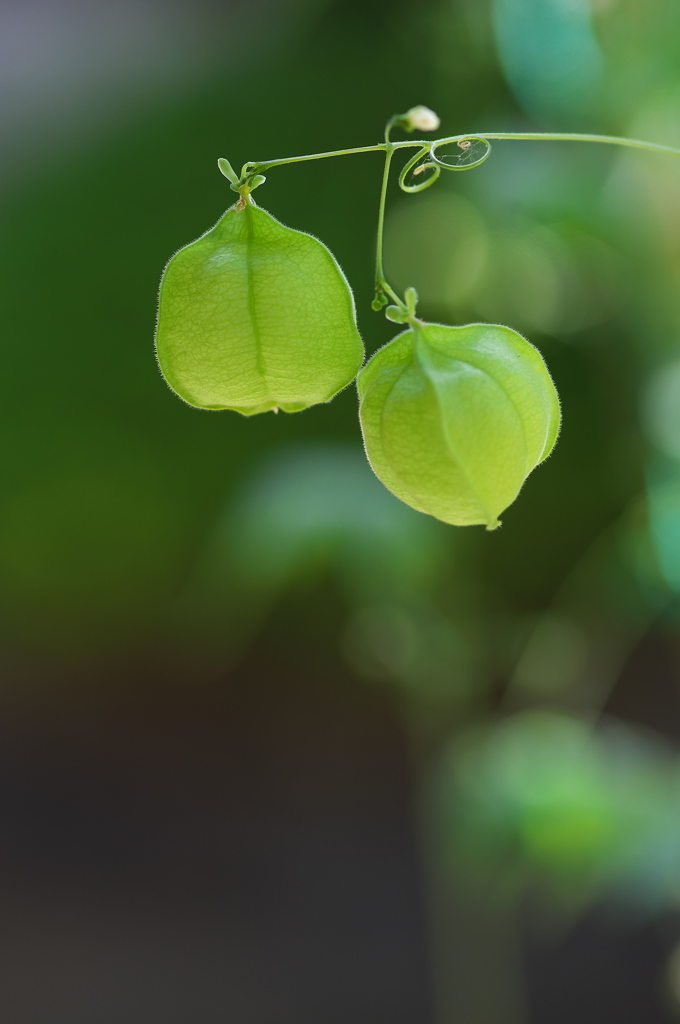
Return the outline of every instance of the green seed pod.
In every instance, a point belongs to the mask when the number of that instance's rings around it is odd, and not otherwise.
[[[484,524],[489,530],[499,526],[498,515],[513,502],[528,474],[550,453],[559,431],[560,409],[557,393],[540,353],[517,332],[502,326],[482,324],[455,327],[417,322],[377,352],[359,374],[360,418],[367,455],[374,472],[395,495],[416,509],[454,525]]]
[[[353,297],[346,280],[332,253],[316,238],[285,226],[249,200],[231,207],[210,231],[178,252],[169,262],[161,280],[156,345],[159,366],[170,387],[190,405],[208,409],[230,409],[249,415],[270,410],[299,411],[319,402],[326,402],[353,380],[363,360],[363,345],[357,329]]]

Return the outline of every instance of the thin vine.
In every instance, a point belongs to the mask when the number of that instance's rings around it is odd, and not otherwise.
[[[381,151],[385,157],[379,202],[375,268],[375,293],[372,306],[377,312],[392,300],[404,314],[409,310],[407,302],[399,297],[386,279],[383,267],[383,242],[386,198],[393,155],[399,150],[417,149],[416,153],[408,159],[400,173],[398,183],[402,191],[411,194],[424,191],[436,182],[443,170],[458,172],[475,169],[487,160],[492,151],[491,140],[580,142],[613,145],[679,156],[680,148],[623,137],[586,133],[494,132],[467,133],[434,140],[391,140],[391,131],[397,127],[409,132],[417,128],[421,130],[437,130],[439,118],[426,107],[418,106],[403,114],[393,116],[386,125],[384,141],[375,145],[245,163],[238,178],[227,160],[220,158],[219,167],[230,180],[232,189],[240,194],[242,199],[266,180],[264,173],[275,167],[316,160]],[[456,145],[460,152],[441,154],[442,148]]]

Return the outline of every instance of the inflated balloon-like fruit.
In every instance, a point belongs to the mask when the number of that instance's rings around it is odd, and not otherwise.
[[[518,333],[504,326],[482,324],[454,327],[413,321],[412,326],[377,352],[359,374],[360,417],[367,455],[375,473],[397,497],[415,508],[453,525],[483,524],[490,530],[499,525],[498,515],[513,502],[528,474],[550,453],[559,431],[560,409],[556,390],[540,353]]]
[[[211,230],[178,252],[167,265],[160,286],[156,349],[161,370],[171,388],[190,405],[208,409],[230,409],[249,415],[270,410],[299,411],[319,402],[326,402],[353,380],[363,360],[363,345],[357,329],[353,297],[343,273],[329,250],[317,238],[285,226],[249,199],[230,208]]]

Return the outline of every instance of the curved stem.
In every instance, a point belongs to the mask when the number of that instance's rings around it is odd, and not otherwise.
[[[376,250],[376,265],[375,280],[376,298],[379,298],[382,292],[387,292],[393,300],[401,306],[402,302],[385,279],[383,265],[383,245],[385,210],[386,199],[390,168],[392,158],[395,146],[387,140],[385,146],[385,159],[379,205]]]
[[[456,142],[474,137],[485,139],[510,140],[549,141],[564,141],[589,142],[618,145],[676,155],[680,155],[680,148],[623,137],[583,133],[531,133],[475,132],[468,135],[459,135],[436,141],[438,146],[451,142]]]

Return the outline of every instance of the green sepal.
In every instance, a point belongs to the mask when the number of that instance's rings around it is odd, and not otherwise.
[[[411,316],[415,315],[416,310],[419,299],[418,293],[415,287],[411,286],[405,290],[405,302],[408,312]]]
[[[219,158],[217,162],[220,172],[233,184],[237,184],[239,179],[227,158]]]

